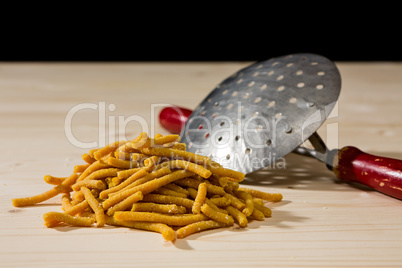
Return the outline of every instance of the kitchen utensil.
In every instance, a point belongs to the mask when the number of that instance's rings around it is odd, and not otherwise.
[[[254,63],[240,70],[219,84],[196,108],[188,118],[188,109],[177,107],[169,107],[160,112],[161,125],[172,130],[172,125],[178,126],[179,120],[187,120],[181,131],[181,139],[187,146],[188,151],[208,156],[225,167],[246,173],[249,173],[270,165],[291,152],[312,156],[326,163],[339,179],[350,182],[360,182],[388,195],[402,199],[402,161],[368,154],[354,147],[347,146],[339,150],[328,150],[316,131],[328,117],[339,97],[341,86],[341,77],[336,65],[325,57],[314,54],[293,54]],[[175,123],[168,120],[172,114],[177,114]],[[308,139],[310,147],[301,147]]]

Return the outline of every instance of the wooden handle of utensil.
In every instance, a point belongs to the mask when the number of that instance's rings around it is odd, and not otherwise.
[[[164,128],[173,134],[180,134],[181,131],[188,119],[192,112],[192,111],[186,108],[175,106],[171,106],[163,108],[159,114],[159,121],[163,128]]]
[[[357,148],[351,146],[347,146],[339,150],[336,161],[334,164],[334,173],[339,179],[348,182],[359,182],[387,195],[400,199],[402,199],[402,162],[401,160],[378,156],[363,152]]]

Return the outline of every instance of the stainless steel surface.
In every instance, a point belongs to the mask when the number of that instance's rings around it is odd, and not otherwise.
[[[294,54],[275,58],[253,64],[237,72],[218,85],[199,105],[190,116],[181,134],[182,141],[187,144],[188,151],[212,157],[213,160],[228,168],[247,173],[269,166],[276,161],[294,150],[311,136],[327,118],[334,106],[339,96],[341,85],[341,80],[339,72],[335,64],[326,58],[315,54]]]
[[[338,149],[329,150],[325,143],[318,134],[319,133],[315,132],[307,139],[309,140],[305,142],[300,146],[298,147],[292,152],[301,155],[310,157],[315,158],[326,164],[327,168],[331,170],[333,169],[334,162],[334,158],[338,151]]]

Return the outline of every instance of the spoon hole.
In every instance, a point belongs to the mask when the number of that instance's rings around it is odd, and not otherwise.
[[[293,103],[292,104],[297,102],[297,99],[293,97],[290,99],[289,98],[289,103]]]
[[[298,86],[296,87],[301,88],[305,86],[305,83],[303,82],[301,82],[296,85]]]

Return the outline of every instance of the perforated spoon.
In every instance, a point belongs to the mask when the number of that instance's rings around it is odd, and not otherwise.
[[[172,118],[169,114],[176,114],[176,122],[186,123],[181,131],[182,141],[186,143],[188,151],[208,156],[225,167],[246,173],[252,172],[268,166],[291,152],[301,153],[305,155],[313,156],[327,164],[340,180],[360,182],[388,195],[402,199],[402,161],[363,153],[355,147],[345,147],[340,150],[328,150],[316,131],[328,117],[339,97],[341,86],[341,77],[336,65],[325,57],[314,54],[293,54],[258,62],[240,70],[219,84],[197,107],[188,118],[185,114],[186,109],[170,107],[160,112],[160,122],[167,128],[171,128]],[[299,147],[307,140],[311,142],[312,148]]]

